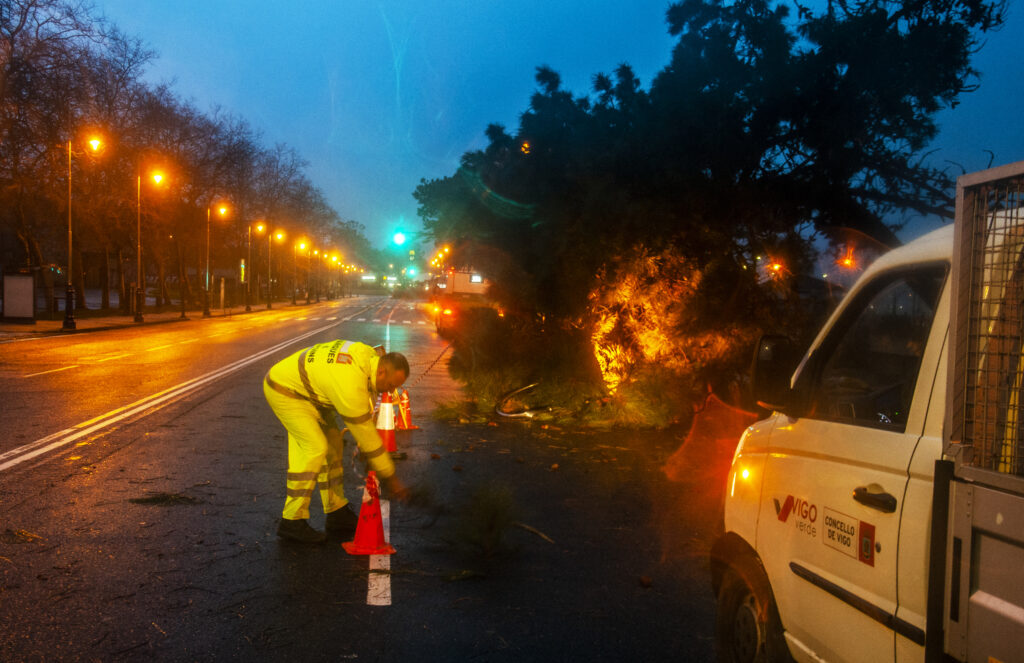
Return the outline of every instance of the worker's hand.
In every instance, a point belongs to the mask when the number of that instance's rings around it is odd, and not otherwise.
[[[389,495],[393,499],[403,503],[408,503],[411,495],[407,486],[399,479],[397,475],[394,475],[384,481]]]

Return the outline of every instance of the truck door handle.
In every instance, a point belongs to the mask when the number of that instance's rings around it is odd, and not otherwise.
[[[877,484],[872,484],[869,486],[859,486],[854,489],[853,497],[856,501],[869,507],[887,513],[891,513],[895,512],[897,505],[897,501],[894,496],[886,492]]]

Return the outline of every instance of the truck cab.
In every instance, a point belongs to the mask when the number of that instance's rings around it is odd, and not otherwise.
[[[878,259],[860,278],[800,358],[783,338],[763,337],[756,351],[752,380],[755,397],[772,414],[748,428],[739,440],[724,486],[723,531],[711,550],[711,579],[717,596],[716,645],[721,661],[981,661],[988,663],[1024,660],[1024,398],[1024,199],[1023,162],[959,178],[956,221]]]
[[[942,352],[949,326],[949,296],[946,285],[951,261],[952,227],[939,230],[876,261],[826,323],[792,377],[792,387],[761,395],[775,411],[770,417],[750,427],[739,442],[725,488],[725,535],[716,543],[714,581],[720,595],[726,580],[733,585],[718,616],[753,629],[750,633],[734,632],[734,637],[763,640],[770,625],[781,661],[788,650],[798,660],[905,660],[893,652],[919,650],[924,646],[926,547],[913,544],[926,539],[932,494],[931,470],[942,449],[945,356]],[[771,602],[777,616],[773,625],[761,616]],[[760,371],[786,371],[766,360]],[[760,585],[765,594],[758,598],[746,585]],[[763,347],[762,352],[781,354],[778,347]]]

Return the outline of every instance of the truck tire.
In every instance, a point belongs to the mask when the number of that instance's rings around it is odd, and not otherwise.
[[[721,663],[789,663],[793,662],[784,638],[781,623],[768,581],[758,566],[753,563],[742,563],[728,568],[724,574],[718,595],[715,636],[718,659]]]

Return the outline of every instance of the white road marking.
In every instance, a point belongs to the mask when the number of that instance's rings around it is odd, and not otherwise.
[[[123,353],[121,354],[113,355],[96,360],[95,364],[96,363],[101,363],[129,356],[129,353]]]
[[[390,560],[391,555],[369,555],[369,567],[367,601],[368,605],[386,606],[391,605]],[[389,541],[390,519],[390,501],[381,499],[379,502],[385,543]]]
[[[183,398],[192,392],[206,385],[221,379],[284,348],[304,339],[330,329],[334,325],[327,325],[285,341],[201,376],[177,385],[35,441],[0,454],[0,471],[6,470],[21,463],[100,431],[128,418],[154,411]]]
[[[47,374],[75,368],[79,365],[70,365],[59,368],[49,370],[26,375],[22,376],[24,378],[28,378]]]

